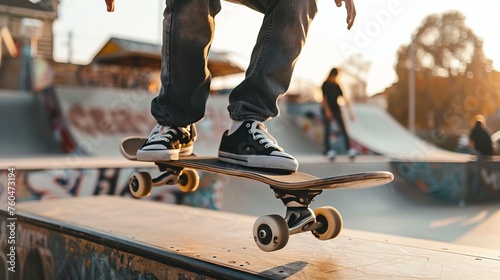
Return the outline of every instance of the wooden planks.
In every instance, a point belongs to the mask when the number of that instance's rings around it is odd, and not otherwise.
[[[92,231],[101,236],[111,236],[124,244],[132,242],[223,267],[246,272],[260,277],[298,279],[348,279],[352,278],[373,279],[407,278],[442,279],[493,279],[500,274],[500,252],[472,247],[465,247],[450,244],[375,234],[345,229],[338,238],[327,241],[319,241],[310,234],[306,233],[291,236],[288,245],[280,251],[269,253],[264,252],[257,248],[252,238],[252,228],[256,217],[246,216],[208,210],[116,197],[98,196],[35,202],[24,202],[17,205],[18,215],[27,215],[55,221],[60,224]]]

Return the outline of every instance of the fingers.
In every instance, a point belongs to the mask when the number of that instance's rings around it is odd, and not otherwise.
[[[347,29],[350,30],[354,23],[354,22],[356,15],[356,11],[355,6],[353,0],[344,0],[346,5],[347,13],[347,20],[346,18],[347,25]]]
[[[114,2],[116,1],[112,0],[105,0],[107,7],[107,11],[109,12],[113,12],[115,8],[115,4]]]
[[[337,7],[341,7],[342,6],[342,2],[345,2],[345,7],[347,11],[347,16],[346,21],[347,25],[347,29],[350,30],[354,23],[354,22],[356,15],[356,8],[355,10],[354,0],[335,0]]]

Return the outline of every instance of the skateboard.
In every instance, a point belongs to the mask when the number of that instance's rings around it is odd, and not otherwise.
[[[198,157],[193,155],[179,158],[180,160],[155,162],[162,174],[153,179],[148,172],[136,172],[130,176],[129,189],[134,197],[142,197],[150,194],[152,187],[177,184],[182,192],[194,191],[198,187],[199,179],[196,170],[254,180],[269,185],[274,192],[276,198],[281,200],[286,208],[285,218],[279,215],[267,215],[258,218],[253,227],[253,237],[256,244],[261,250],[269,252],[281,249],[286,246],[290,235],[305,232],[311,232],[318,240],[328,240],[338,236],[342,228],[342,218],[339,212],[332,206],[320,207],[312,210],[309,206],[316,196],[320,195],[325,190],[366,188],[386,184],[392,181],[394,177],[392,173],[384,171],[375,171],[320,178],[301,172],[292,172],[269,169],[262,169],[246,167],[220,161],[215,157]],[[127,137],[121,141],[120,151],[124,157],[130,160],[137,160],[136,153],[147,139],[139,137]]]

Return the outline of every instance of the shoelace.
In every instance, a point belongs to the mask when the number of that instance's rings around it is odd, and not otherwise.
[[[253,122],[250,128],[249,133],[252,134],[254,140],[256,140],[260,139],[258,144],[265,144],[265,148],[273,147],[274,148],[282,152],[284,152],[282,148],[278,146],[277,140],[267,132],[267,128],[263,123],[259,122]]]
[[[160,125],[158,129],[158,133],[165,136],[167,139],[168,137],[167,142],[174,137],[172,136],[178,134],[178,131],[172,127],[168,126],[162,126]],[[190,133],[190,130],[186,127],[177,127],[177,129],[181,131],[183,133]]]

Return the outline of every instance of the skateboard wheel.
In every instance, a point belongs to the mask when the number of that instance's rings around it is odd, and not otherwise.
[[[288,226],[284,218],[278,215],[269,215],[258,218],[254,224],[253,231],[254,240],[259,248],[264,251],[269,252],[281,249],[281,248],[285,247],[289,239],[289,231]]]
[[[152,190],[152,180],[151,175],[147,172],[134,172],[131,176],[129,180],[129,189],[131,193],[134,197],[139,198],[146,196],[149,196]]]
[[[336,237],[340,234],[342,227],[343,221],[342,223],[342,218],[339,212],[335,208],[330,206],[321,207],[314,210],[314,214],[316,215],[316,221],[324,224],[319,228],[315,230],[312,230],[312,234],[317,238],[321,240],[328,240]]]
[[[199,176],[195,169],[191,169],[185,168],[180,176],[180,177],[178,181],[178,186],[181,192],[193,192],[198,188],[199,184],[200,181]]]

